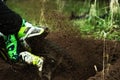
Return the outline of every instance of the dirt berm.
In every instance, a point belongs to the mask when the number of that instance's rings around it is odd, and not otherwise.
[[[87,80],[101,80],[103,77],[103,73],[98,71],[101,71],[103,67],[103,54],[104,50],[106,51],[104,52],[109,54],[109,61],[107,62],[111,63],[111,67],[110,65],[109,69],[108,73],[105,74],[104,80],[119,80],[120,69],[118,68],[120,67],[119,62],[120,43],[118,42],[110,41],[106,41],[104,46],[104,41],[100,40],[88,39],[83,39],[77,34],[73,34],[62,32],[57,32],[55,33],[50,33],[47,38],[55,42],[59,45],[63,47],[71,56],[73,59],[76,64],[77,62],[77,66],[75,65],[77,69],[68,71],[70,72],[70,74],[62,71],[56,74],[55,73],[55,77],[53,80]],[[16,69],[4,61],[0,59],[0,80],[35,80],[39,80],[39,76],[38,75],[35,71],[35,70],[31,68],[27,69],[27,68],[20,69]],[[73,79],[71,78],[71,73],[74,72],[74,74],[72,74],[72,76],[75,76],[76,78],[77,79]],[[98,72],[95,71],[95,67],[96,65]],[[34,45],[33,46],[38,44],[40,43],[34,43]],[[104,47],[105,45],[106,47],[106,48]]]

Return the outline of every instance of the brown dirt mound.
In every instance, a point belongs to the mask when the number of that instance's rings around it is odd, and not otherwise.
[[[39,80],[39,77],[35,70],[32,68],[24,67],[20,67],[20,65],[18,66],[11,65],[7,63],[1,59],[0,60],[0,80],[31,80],[29,79],[34,80]]]
[[[120,59],[118,59],[116,63],[113,65],[114,64],[110,65],[109,69],[104,71],[104,75],[103,76],[103,71],[98,72],[95,76],[90,77],[88,80],[102,80],[100,79],[105,80],[119,80],[120,76],[119,78],[120,74],[120,64],[119,66]]]
[[[75,65],[77,69],[76,70],[72,70],[68,71],[71,73],[66,73],[62,70],[55,74],[54,73],[55,78],[52,80],[86,80],[90,77],[95,75],[96,73],[95,68],[94,70],[94,65],[96,65],[98,69],[98,71],[101,71],[103,66],[102,67],[103,53],[104,45],[102,40],[84,39],[81,38],[80,35],[76,34],[75,35],[68,33],[65,34],[65,32],[56,32],[58,33],[53,33],[49,34],[47,38],[57,43],[65,49],[71,56],[77,64],[77,66]],[[0,60],[0,72],[1,70],[0,76],[0,80],[33,80],[39,80],[39,77],[36,71],[32,69],[35,69],[33,68],[28,68],[22,67],[18,69],[13,66],[8,64],[2,60]],[[110,57],[109,61],[111,64],[115,64],[114,66],[118,65],[114,63],[116,62],[116,61],[119,57],[120,56],[119,53],[120,52],[119,47],[120,46],[119,42],[116,42],[106,41],[106,47],[107,45],[106,52],[107,53],[109,53]],[[115,68],[115,70],[118,70],[119,68],[112,67],[111,66],[111,71]],[[76,77],[76,79],[72,79],[71,76],[71,74]],[[37,43],[33,45],[37,45],[39,43]],[[118,63],[120,62],[118,61],[117,61]],[[98,79],[99,78],[95,79],[98,80]],[[113,74],[115,75],[114,72]],[[113,80],[112,78],[111,80]]]
[[[105,52],[104,49],[104,41],[102,40],[86,39],[82,39],[81,40],[80,35],[76,34],[72,34],[72,35],[69,33],[60,32],[58,33],[54,33],[50,34],[50,38],[49,36],[48,38],[56,42],[60,45],[64,47],[72,57],[79,65],[77,68],[78,68],[76,72],[78,74],[71,74],[74,75],[78,78],[75,80],[85,80],[89,78],[90,76],[94,76],[96,73],[94,66],[95,64],[97,67],[98,71],[101,71],[103,67],[103,52],[108,53],[109,55],[109,60],[108,62],[112,64],[114,64],[119,57],[120,56],[119,53],[120,49],[119,51],[119,46],[120,46],[119,42],[110,41],[106,41],[105,44]],[[97,78],[95,79],[97,80]]]

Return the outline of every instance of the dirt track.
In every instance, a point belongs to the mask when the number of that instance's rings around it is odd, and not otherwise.
[[[104,52],[104,41],[103,40],[94,40],[94,39],[81,39],[80,36],[72,35],[72,36],[69,36],[70,34],[69,33],[68,34],[64,34],[64,38],[63,35],[61,35],[58,33],[58,34],[56,34],[54,33],[54,35],[56,35],[56,37],[53,38],[52,40],[55,40],[57,43],[59,43],[61,46],[65,47],[65,48],[68,51],[68,53],[70,53],[72,57],[74,58],[75,62],[77,62],[79,64],[77,71],[78,74],[72,74],[75,75],[77,77],[78,77],[77,80],[85,80],[88,79],[90,76],[94,76],[97,73],[97,75],[96,76],[99,75],[98,79],[97,77],[95,77],[95,80],[101,79],[100,80],[103,79],[103,75],[102,75],[103,73],[101,72],[101,74],[100,73],[98,73],[100,71],[102,70],[103,67],[103,52]],[[120,52],[119,47],[120,46],[120,43],[119,42],[115,42],[113,41],[113,42],[112,41],[107,41],[105,42],[106,48],[105,48],[105,53],[108,53],[109,54],[109,61],[108,62],[111,63],[110,70],[108,71],[108,73],[105,73],[105,79],[104,80],[115,80],[111,78],[112,76],[110,76],[112,74],[115,76],[115,73],[116,73],[117,77],[119,73],[119,71],[117,73],[115,72],[114,74],[113,71],[116,71],[116,69],[119,69],[119,64],[118,63],[116,63],[116,61],[119,62],[119,61],[117,61],[119,59],[119,56],[120,56],[119,53]],[[96,72],[94,67],[95,64],[97,66],[98,72]],[[117,68],[115,68],[115,65],[117,66]],[[90,80],[94,80],[94,79],[90,79]],[[109,79],[107,78],[109,76]],[[114,64],[116,64],[114,65]],[[79,75],[77,76],[77,75]],[[62,37],[61,36],[62,36]],[[115,69],[114,68],[115,68]],[[110,74],[109,73],[110,73]],[[109,75],[108,74],[109,74]],[[107,76],[107,77],[106,76]],[[66,79],[67,80],[67,79]]]
[[[104,45],[104,41],[100,40],[89,39],[82,39],[80,36],[80,34],[76,33],[74,29],[70,29],[72,28],[70,23],[67,20],[66,22],[66,17],[61,14],[54,12],[56,11],[51,11],[48,15],[46,12],[46,18],[49,21],[46,23],[51,24],[52,24],[52,22],[48,22],[51,20],[51,18],[53,19],[53,24],[54,22],[56,23],[52,26],[57,26],[58,30],[57,32],[51,32],[48,36],[47,38],[55,42],[64,48],[71,56],[77,64],[77,69],[76,71],[74,70],[68,71],[72,73],[74,71],[75,73],[73,74],[71,74],[77,78],[72,80],[99,80],[103,79],[102,73],[100,72],[96,73],[94,66],[95,64],[97,67],[98,71],[101,71],[103,67],[103,59]],[[30,69],[32,68],[17,68],[13,67],[2,60],[0,60],[0,80],[39,80],[38,74],[33,70]],[[106,73],[105,78],[105,80],[119,80],[120,68],[119,61],[120,53],[119,55],[120,49],[120,44],[119,42],[107,41],[106,42],[105,54],[106,53],[110,54],[109,55],[109,63],[111,63],[109,73]],[[61,69],[61,72],[55,75],[55,78],[52,80],[71,80],[71,75],[67,73],[68,74],[64,73]],[[34,44],[32,45],[35,45],[40,44],[38,43]],[[87,78],[92,77],[89,79]],[[96,77],[93,77],[94,76]]]
[[[75,71],[74,70],[69,72],[71,72],[71,74],[73,71],[75,72],[75,73],[71,75],[77,76],[75,77],[78,78],[74,80],[86,80],[90,77],[95,75],[96,73],[95,68],[94,70],[94,65],[96,65],[98,69],[98,71],[101,71],[102,69],[102,64],[103,46],[103,41],[99,40],[87,39],[81,39],[80,35],[74,34],[76,35],[72,35],[68,33],[65,34],[65,32],[56,32],[58,33],[53,33],[49,34],[47,38],[50,40],[54,41],[67,50],[67,52],[71,55],[74,60],[78,65],[77,66],[77,70]],[[23,68],[14,68],[5,62],[1,60],[0,61],[0,72],[1,70],[0,76],[0,80],[33,80],[39,80],[39,78],[37,74],[34,70]],[[116,61],[119,57],[119,52],[120,52],[119,48],[120,44],[117,42],[113,42],[107,41],[106,44],[107,45],[106,52],[110,54],[110,58],[109,61],[112,65],[110,68],[110,72],[112,72],[108,75],[105,75],[110,77],[111,74],[118,78],[119,77],[114,75],[119,75],[119,72],[117,72],[117,74],[112,73],[115,72],[113,71],[119,70],[119,64],[116,64],[120,62],[118,60],[117,63],[115,63]],[[65,74],[64,72],[60,72],[62,73],[56,74],[56,77],[52,80],[71,80],[70,74]],[[99,73],[95,76],[99,75],[99,79],[103,78],[101,77],[103,76]],[[90,78],[89,80],[98,80],[98,78],[94,79]],[[104,79],[107,80],[115,80],[110,78],[108,79]],[[113,65],[114,63],[116,65]]]

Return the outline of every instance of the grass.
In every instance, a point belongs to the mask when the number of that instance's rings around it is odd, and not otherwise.
[[[103,32],[107,33],[107,39],[114,40],[120,40],[119,34],[120,35],[118,31],[119,31],[120,20],[119,18],[115,18],[113,22],[111,16],[112,13],[110,12],[109,16],[108,16],[105,18],[104,19],[99,17],[99,15],[104,15],[102,14],[106,13],[108,5],[104,3],[103,6],[99,7],[100,3],[96,0],[96,2],[92,3],[92,8],[89,0],[84,1],[84,2],[76,0],[69,0],[65,1],[57,0],[52,1],[48,0],[44,0],[34,1],[32,0],[28,1],[22,0],[18,0],[12,1],[14,0],[8,0],[7,5],[13,10],[18,13],[24,18],[28,21],[32,23],[32,24],[39,25],[45,25],[50,26],[51,30],[57,30],[59,29],[55,29],[55,26],[59,28],[60,24],[64,24],[68,26],[70,26],[69,23],[70,24],[74,25],[70,27],[72,27],[76,28],[81,33],[83,37],[94,37],[96,39],[102,39],[103,37]],[[70,16],[72,11],[73,12],[78,16],[89,11],[89,18],[74,20],[70,21],[64,18],[64,19],[59,18],[65,16]],[[111,11],[115,11],[113,10],[111,9]],[[116,25],[117,27],[117,28],[115,27]],[[113,23],[115,24],[110,24]]]
[[[115,11],[113,10],[111,10],[115,8],[112,7],[111,9],[110,12],[107,13],[109,15],[104,18],[102,18],[98,15],[102,15],[105,14],[101,12],[106,12],[106,8],[102,7],[104,8],[104,11],[100,12],[101,8],[96,8],[98,7],[94,5],[97,3],[94,3],[90,9],[90,10],[89,14],[90,13],[88,18],[76,20],[73,20],[74,27],[75,26],[77,26],[80,31],[83,35],[85,37],[88,35],[95,38],[96,39],[101,39],[105,38],[103,36],[103,32],[107,33],[107,35],[106,39],[113,40],[120,40],[119,34],[119,30],[120,26],[119,27],[120,22],[120,18],[119,16],[120,14],[118,13],[116,15],[115,13],[113,18],[113,14],[111,11]],[[119,13],[119,10],[117,10],[118,11]],[[112,18],[111,16],[112,13]],[[117,3],[116,5],[118,5]]]
[[[40,14],[41,8],[40,10],[41,6],[36,5],[32,5],[37,3],[38,4],[40,3],[38,3],[34,1],[35,2],[31,1],[25,1],[21,0],[23,1],[18,0],[12,1],[14,0],[8,0],[7,4],[10,9],[11,9],[22,16],[22,18],[23,18],[30,22],[34,24],[36,24],[36,21],[38,23],[39,22]],[[37,8],[40,7],[39,9]]]

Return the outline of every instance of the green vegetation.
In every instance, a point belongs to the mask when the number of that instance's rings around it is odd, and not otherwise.
[[[73,27],[77,29],[78,29],[82,36],[83,37],[91,37],[97,39],[102,39],[105,37],[106,39],[113,40],[120,40],[120,32],[119,34],[120,28],[120,10],[118,0],[111,0],[111,2],[109,4],[104,1],[100,2],[100,0],[96,0],[92,3],[91,4],[90,0],[53,0],[40,0],[36,1],[32,0],[8,0],[7,5],[12,9],[20,14],[21,16],[34,24],[39,24],[51,26],[52,31],[56,25],[59,29],[61,25],[59,24],[65,24],[63,25]],[[87,13],[83,18],[76,19],[70,20],[64,18],[67,18],[63,16],[67,16],[68,19],[73,11],[77,16],[81,16]],[[108,8],[110,9],[108,12]],[[72,26],[69,25],[73,24],[72,25]],[[106,36],[103,35],[107,34],[106,35]]]
[[[105,9],[103,9],[104,11],[100,12],[100,8],[101,10],[100,6],[98,9],[96,5],[97,3],[97,1],[94,2],[94,4],[91,4],[90,10],[87,18],[85,19],[77,20],[73,20],[73,24],[78,27],[78,28],[83,35],[83,37],[93,37],[97,39],[101,39],[105,38],[111,40],[120,40],[120,32],[119,34],[120,28],[120,14],[119,10],[120,12],[119,4],[117,0],[111,0],[110,5],[110,9],[108,13],[106,9],[107,8],[102,7]],[[106,13],[102,13],[105,12],[107,12]],[[104,36],[105,35],[107,36]]]

